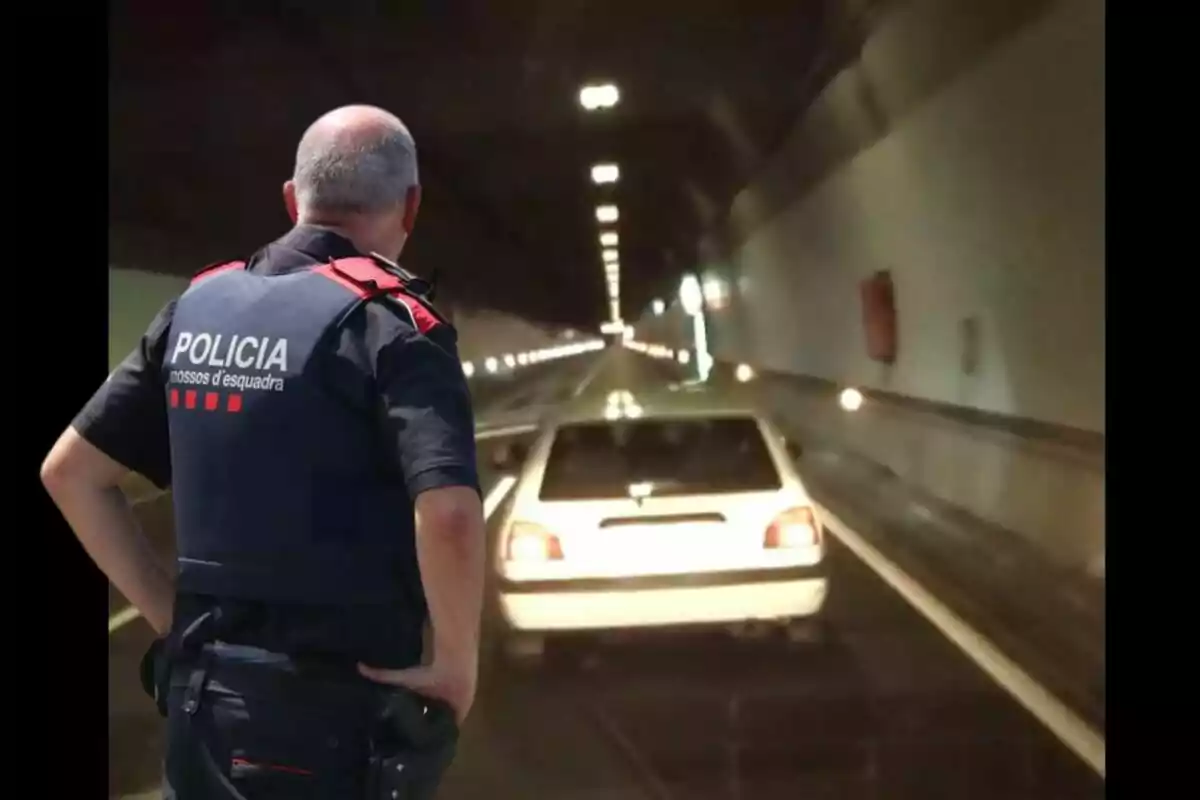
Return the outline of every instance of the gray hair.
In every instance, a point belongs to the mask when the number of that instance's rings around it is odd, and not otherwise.
[[[315,125],[306,132],[298,147],[294,175],[297,201],[301,214],[310,213],[337,215],[377,213],[392,209],[404,201],[408,190],[419,183],[415,141],[405,126],[396,119],[395,125],[380,126],[368,134],[334,131]]]

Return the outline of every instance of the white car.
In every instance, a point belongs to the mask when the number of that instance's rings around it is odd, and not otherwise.
[[[797,452],[770,422],[750,410],[692,410],[661,413],[637,406],[626,393],[614,393],[604,413],[559,421],[544,430],[529,450],[507,515],[499,527],[493,560],[507,654],[512,657],[540,657],[548,636],[567,633],[706,625],[737,627],[757,623],[772,623],[801,639],[821,631],[818,615],[826,601],[825,546],[821,522],[793,465]]]

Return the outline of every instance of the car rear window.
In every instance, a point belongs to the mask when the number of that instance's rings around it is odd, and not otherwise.
[[[560,428],[551,447],[539,497],[544,500],[599,499],[629,496],[631,485],[649,484],[652,496],[775,490],[782,484],[756,421],[751,416],[690,419],[652,419],[574,424]]]

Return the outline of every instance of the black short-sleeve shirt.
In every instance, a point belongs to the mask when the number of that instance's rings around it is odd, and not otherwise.
[[[451,324],[420,325],[406,305],[389,300],[367,303],[343,326],[339,340],[324,356],[337,375],[337,385],[376,396],[364,399],[378,404],[381,395],[385,411],[382,434],[388,438],[396,472],[405,481],[411,498],[434,487],[465,486],[479,491],[472,411],[469,392],[457,352],[456,334]],[[166,398],[161,370],[176,301],[169,302],[158,314],[137,345],[88,402],[72,423],[81,436],[118,462],[166,489],[172,481]],[[392,626],[397,622],[360,615],[348,619],[335,610],[304,609],[267,609],[263,625],[283,634],[262,646],[370,653],[372,642],[382,641],[379,626]],[[362,256],[347,239],[329,230],[311,226],[299,226],[249,258],[246,269],[263,274],[284,274],[335,259]],[[176,626],[212,603],[212,599],[183,596],[177,601]],[[419,621],[412,620],[402,638],[411,642],[414,631],[419,657]],[[408,661],[389,646],[381,657],[394,662]],[[299,642],[288,632],[302,629]]]

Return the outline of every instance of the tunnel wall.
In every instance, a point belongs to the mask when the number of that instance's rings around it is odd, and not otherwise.
[[[109,318],[110,322],[109,355],[110,365],[114,367],[129,353],[159,309],[181,292],[187,285],[187,279],[137,270],[112,267],[109,271]],[[493,311],[456,308],[447,312],[458,328],[460,358],[467,360],[527,351],[563,342],[562,335],[513,316]]]
[[[884,465],[908,482],[1029,538],[1058,561],[1102,576],[1104,537],[1104,4],[1098,0],[1010,4],[1001,20],[1011,28],[1001,36],[980,36],[979,19],[993,6],[932,1],[902,4],[879,21],[856,64],[832,81],[757,182],[738,195],[729,218],[737,244],[730,257],[701,265],[701,272],[729,287],[725,307],[709,309],[710,339],[718,360],[747,362],[788,379],[770,383],[775,405],[810,435]],[[890,270],[895,285],[899,350],[893,366],[874,363],[866,355],[858,284],[877,270]],[[787,182],[822,139],[864,124],[864,105],[869,105],[880,134],[787,203],[778,202]],[[688,331],[677,305],[661,317],[638,321],[638,338],[681,346]],[[855,415],[841,411],[835,400],[837,386],[863,387],[871,400]],[[971,318],[976,326],[976,366],[965,372],[963,326]],[[937,53],[966,47],[974,36],[974,51],[938,61]],[[938,63],[954,67],[935,81]]]
[[[460,357],[465,360],[478,361],[490,356],[502,357],[506,353],[514,354],[531,351],[563,343],[566,339],[566,332],[555,331],[508,314],[484,309],[474,309],[458,306],[451,310],[451,316],[459,332],[459,345]]]

